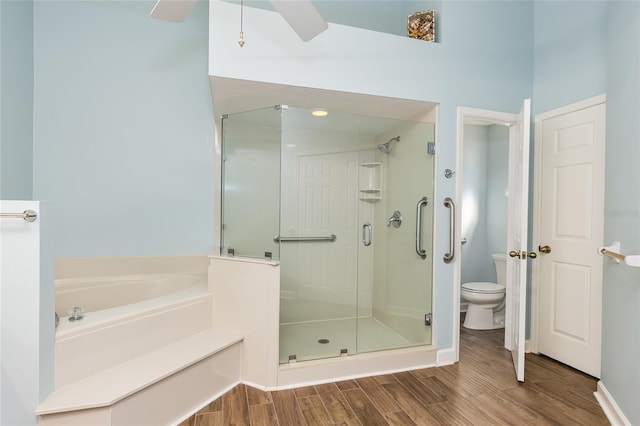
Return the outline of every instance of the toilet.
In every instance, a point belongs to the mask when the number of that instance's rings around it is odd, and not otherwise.
[[[487,282],[471,282],[462,284],[461,296],[464,301],[468,303],[467,313],[463,325],[466,328],[480,330],[484,330],[504,328],[505,315],[504,311],[505,307],[506,279],[506,254],[492,254],[497,276],[497,283]]]

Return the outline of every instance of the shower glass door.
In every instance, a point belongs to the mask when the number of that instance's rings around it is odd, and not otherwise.
[[[359,246],[360,272],[358,286],[360,314],[357,329],[357,351],[362,352],[431,344],[431,327],[425,324],[425,315],[431,314],[433,263],[433,196],[434,156],[428,153],[427,144],[434,141],[434,124],[363,117],[361,123],[360,206],[363,240]]]
[[[431,344],[431,327],[425,325],[425,316],[431,312],[432,265],[433,155],[427,153],[427,143],[434,141],[434,124],[334,113],[322,118],[313,117],[310,110],[289,108],[282,115],[282,165],[280,243],[281,263],[281,297],[280,362],[300,361],[427,344]],[[398,220],[389,221],[397,210]]]
[[[340,356],[356,353],[356,344],[358,253],[358,168],[359,160],[358,137],[358,117],[354,115],[333,113],[325,117],[314,117],[309,110],[289,107],[282,115],[282,164],[280,242],[281,263],[280,362],[287,362],[295,357],[296,361]]]

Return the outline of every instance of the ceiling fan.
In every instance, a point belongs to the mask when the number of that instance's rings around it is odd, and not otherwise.
[[[272,5],[298,35],[305,42],[310,40],[328,28],[328,24],[320,14],[310,0],[269,0]],[[182,22],[186,17],[197,0],[157,0],[156,4],[150,13],[151,17],[172,22]]]

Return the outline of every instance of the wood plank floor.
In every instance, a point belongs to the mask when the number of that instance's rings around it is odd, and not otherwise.
[[[419,425],[609,425],[608,421],[593,396],[597,380],[543,356],[526,354],[525,384],[516,382],[510,355],[503,347],[504,330],[476,331],[462,328],[461,334],[460,362],[454,365],[359,379],[281,391],[265,392],[243,385],[238,386],[185,421],[180,426],[248,425],[310,426],[317,425]]]

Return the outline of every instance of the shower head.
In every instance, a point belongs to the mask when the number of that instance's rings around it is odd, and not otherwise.
[[[387,154],[391,151],[393,142],[397,142],[396,143],[400,141],[400,136],[395,136],[397,137],[392,138],[388,141],[386,143],[380,144],[377,147],[382,153]]]

